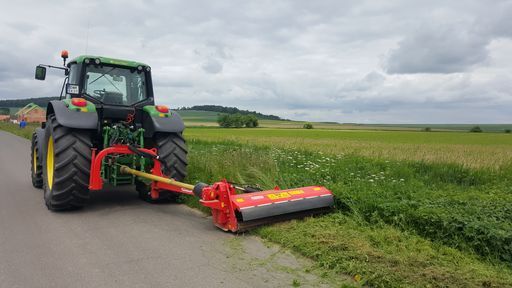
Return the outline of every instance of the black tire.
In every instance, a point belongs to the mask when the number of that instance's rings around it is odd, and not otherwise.
[[[186,142],[181,133],[156,133],[152,139],[153,147],[158,149],[158,154],[165,164],[166,165],[165,170],[162,166],[162,173],[166,176],[174,179],[178,181],[183,181],[187,174],[187,155],[188,151]],[[175,201],[180,194],[164,191],[160,192],[160,197],[157,199],[152,199],[150,195],[151,188],[148,184],[142,181],[136,180],[136,189],[141,199],[151,203],[158,203]]]
[[[41,156],[42,152],[40,148],[40,142],[44,139],[38,139],[38,133],[34,132],[32,136],[31,147],[31,178],[33,187],[38,188],[43,188],[43,179],[42,162],[43,160]]]
[[[55,116],[51,115],[46,123],[45,140],[43,144],[44,150],[43,156],[45,160],[43,166],[44,190],[44,197],[47,208],[53,211],[77,209],[83,207],[89,198],[89,187],[88,189],[91,160],[91,132],[84,130],[68,128],[61,125],[57,122]],[[53,181],[48,179],[48,168],[52,165],[48,161],[50,155],[48,151],[50,136],[53,141]]]

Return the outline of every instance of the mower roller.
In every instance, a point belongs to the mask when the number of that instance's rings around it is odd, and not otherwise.
[[[187,158],[187,148],[183,133],[185,127],[179,115],[163,105],[154,105],[150,67],[144,63],[94,56],[79,56],[66,64],[68,53],[64,50],[61,55],[64,61],[64,66],[37,65],[35,79],[45,80],[46,68],[64,69],[65,76],[60,99],[48,103],[46,121],[33,135],[31,151],[32,182],[35,187],[44,189],[44,200],[49,210],[56,211],[80,208],[86,204],[90,191],[103,189],[104,183],[114,186],[135,185],[140,198],[151,203],[170,201],[180,194],[196,196],[202,206],[210,208],[214,224],[224,231],[239,232],[258,225],[325,212],[332,208],[334,201],[332,192],[321,186],[312,186],[282,190],[278,187],[265,191],[258,188],[238,185],[223,179],[212,184],[198,183],[193,185],[182,182],[186,178]]]

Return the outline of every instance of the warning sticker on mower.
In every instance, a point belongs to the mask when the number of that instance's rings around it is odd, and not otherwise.
[[[291,195],[297,195],[304,194],[304,191],[302,190],[293,190],[286,192],[289,193]]]
[[[259,200],[265,198],[262,196],[253,196],[252,195],[251,200]]]
[[[289,198],[292,196],[287,192],[280,192],[282,193],[277,193],[267,194],[267,197],[272,200],[284,199],[285,198]]]

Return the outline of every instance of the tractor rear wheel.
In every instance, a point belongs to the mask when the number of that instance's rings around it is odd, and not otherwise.
[[[42,159],[41,154],[42,152],[40,148],[43,140],[38,138],[42,135],[40,133],[34,132],[32,136],[31,147],[31,177],[32,183],[35,188],[43,188],[43,182]]]
[[[45,161],[43,165],[44,189],[44,197],[46,205],[49,210],[67,210],[76,209],[84,206],[89,198],[89,191],[88,187],[91,161],[91,134],[89,131],[64,127],[58,123],[54,115],[51,115],[46,124],[43,156]]]
[[[152,139],[153,147],[157,149],[159,157],[163,160],[163,165],[165,162],[166,168],[162,167],[162,173],[167,177],[172,178],[178,181],[183,181],[187,174],[187,155],[188,151],[186,142],[181,133],[156,133]],[[136,189],[141,199],[151,203],[158,203],[174,201],[176,200],[179,194],[171,192],[165,191],[160,192],[160,197],[157,199],[152,199],[150,195],[151,186],[142,181],[136,179]]]

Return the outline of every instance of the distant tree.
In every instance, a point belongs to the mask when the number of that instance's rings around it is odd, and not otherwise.
[[[507,133],[511,133],[512,131],[511,129],[505,129],[504,132]]]
[[[227,128],[240,128],[245,127],[250,128],[254,128],[259,126],[258,120],[256,116],[252,115],[243,115],[239,113],[235,113],[237,114],[219,114],[218,117],[217,121],[220,127]]]
[[[304,129],[313,129],[314,128],[312,124],[310,123],[305,123],[303,126]]]
[[[233,127],[237,128],[241,128],[244,127],[245,123],[245,117],[241,114],[238,113],[230,115],[231,119],[232,119]]]
[[[228,128],[232,127],[232,123],[231,118],[229,114],[218,114],[218,118],[217,121],[220,127],[227,128]]]
[[[469,131],[469,132],[478,133],[483,132],[483,130],[479,127],[481,126],[476,126],[472,127]]]
[[[258,119],[256,116],[252,115],[244,115],[243,118],[244,116],[245,127],[250,128],[254,128],[259,126]]]
[[[432,131],[431,127],[426,127],[422,130],[425,132],[431,132]]]
[[[0,107],[0,115],[10,115],[10,109],[7,107]]]

